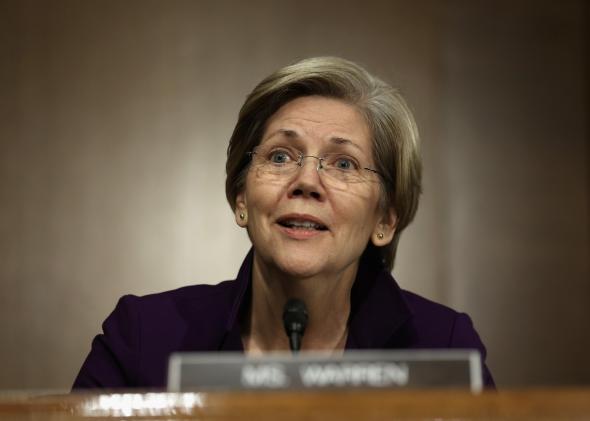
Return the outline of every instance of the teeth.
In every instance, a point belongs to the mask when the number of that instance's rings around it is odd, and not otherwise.
[[[292,220],[288,220],[283,222],[285,226],[286,225],[290,227],[297,228],[311,229],[315,229],[317,230],[322,229],[322,225],[309,221]]]

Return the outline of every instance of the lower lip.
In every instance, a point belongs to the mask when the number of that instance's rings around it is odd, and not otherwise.
[[[298,229],[283,226],[279,224],[278,226],[280,231],[281,231],[291,238],[301,240],[312,238],[318,236],[328,231],[317,230],[313,229],[306,229],[296,228]]]

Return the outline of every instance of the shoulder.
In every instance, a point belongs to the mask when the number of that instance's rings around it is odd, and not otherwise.
[[[424,347],[474,348],[482,350],[483,346],[479,336],[474,327],[471,318],[465,313],[457,311],[445,305],[433,301],[412,292],[402,290],[403,296],[412,314],[411,318],[407,326],[408,332],[417,343]]]
[[[174,310],[172,309],[180,310],[184,307],[218,307],[223,304],[231,302],[234,292],[234,287],[235,281],[224,281],[216,285],[200,284],[182,287],[177,289],[140,296],[134,295],[125,295],[120,298],[115,311],[125,309],[133,311],[146,312]]]
[[[235,289],[233,281],[226,281],[216,285],[195,285],[164,292],[142,296],[126,295],[120,298],[115,308],[103,323],[103,333],[96,336],[93,342],[91,350],[74,384],[74,388],[95,387],[162,387],[165,383],[165,379],[168,356],[173,352],[184,349],[199,350],[208,350],[215,349],[223,332]]]
[[[455,319],[460,313],[452,308],[424,297],[415,293],[402,289],[401,292],[415,320],[420,321],[436,322],[441,325],[452,324]]]
[[[130,299],[147,303],[156,303],[166,301],[173,301],[178,302],[196,300],[205,300],[225,295],[230,295],[234,288],[235,281],[224,281],[217,284],[198,284],[186,286],[171,290],[140,296],[128,295],[124,297],[132,297]]]
[[[231,296],[235,288],[236,282],[233,280],[221,282],[217,284],[198,284],[186,286],[171,290],[135,297],[140,301],[144,303],[156,303],[170,301],[181,303],[188,301],[205,301],[213,299],[218,299]]]
[[[235,281],[225,281],[215,285],[204,284],[188,286],[168,291],[143,296],[127,295],[120,298],[114,311],[105,322],[104,328],[126,329],[128,339],[138,334],[144,342],[147,339],[159,342],[156,338],[166,338],[172,343],[177,342],[184,337],[188,329],[200,331],[211,331],[214,326],[216,330],[222,330],[224,325],[231,310],[235,294]]]
[[[440,304],[408,291],[401,290],[405,300],[412,314],[401,335],[407,346],[414,348],[439,348],[472,349],[478,350],[482,359],[482,373],[484,386],[494,388],[494,380],[485,362],[487,351],[469,316],[465,313],[459,312],[447,306]]]

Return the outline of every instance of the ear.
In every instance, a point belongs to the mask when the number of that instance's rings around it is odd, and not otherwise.
[[[239,226],[243,228],[247,227],[248,216],[247,209],[247,205],[245,192],[240,192],[236,197],[236,206],[234,212],[236,222]]]
[[[395,231],[397,224],[397,215],[394,209],[390,208],[389,210],[384,213],[376,225],[371,236],[371,240],[373,244],[377,247],[381,247],[387,245],[392,241]]]

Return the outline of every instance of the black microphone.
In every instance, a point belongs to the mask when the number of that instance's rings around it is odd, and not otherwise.
[[[305,331],[308,319],[308,315],[305,303],[301,300],[292,298],[288,300],[284,307],[283,320],[286,333],[289,338],[290,347],[293,353],[296,353],[300,350],[302,337]]]

